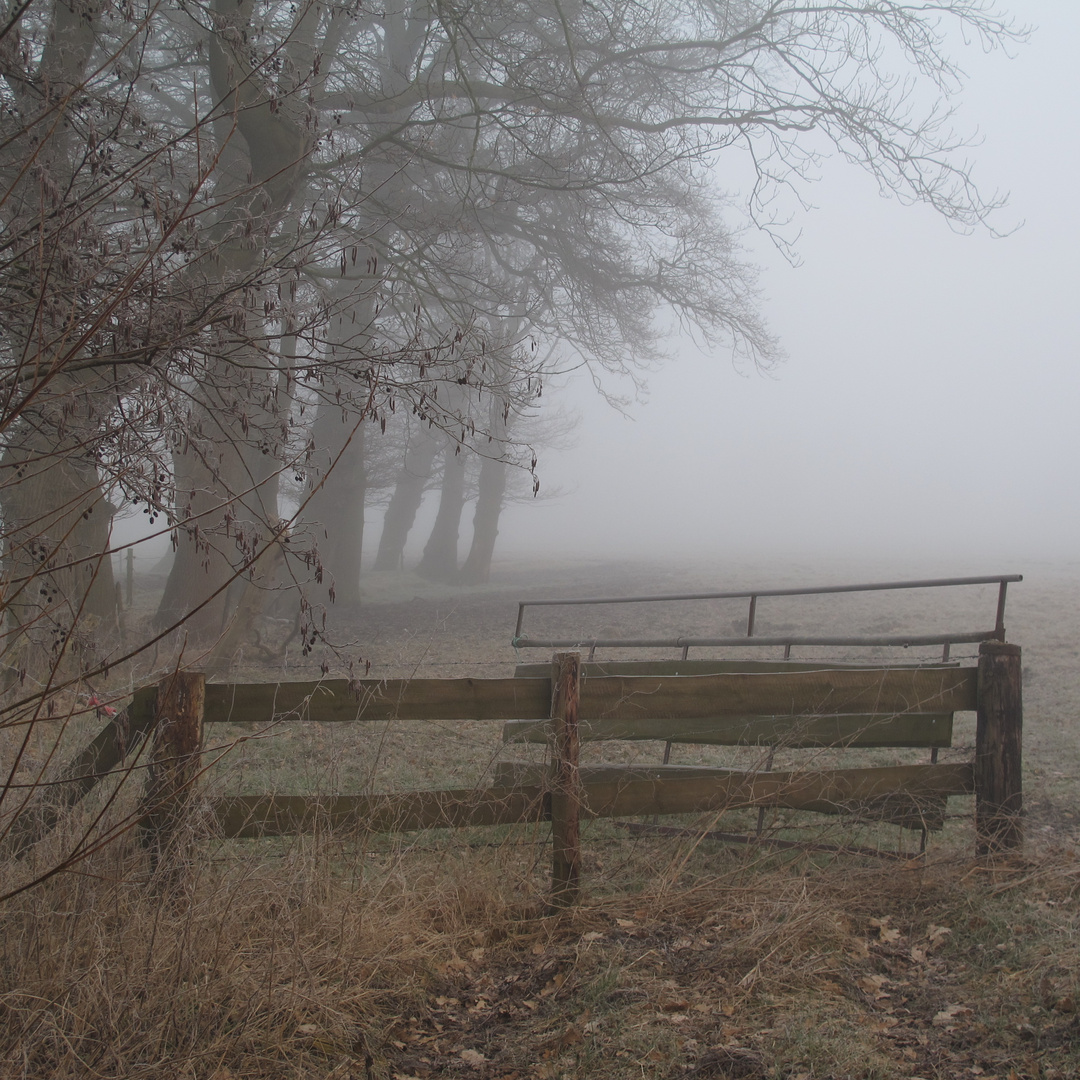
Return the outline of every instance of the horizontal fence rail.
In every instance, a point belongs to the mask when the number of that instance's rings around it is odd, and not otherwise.
[[[950,646],[1005,639],[1004,616],[1008,583],[1023,581],[1022,575],[1015,574],[821,586],[628,596],[551,598],[519,601],[517,621],[512,641],[514,648],[589,648],[590,659],[598,648],[632,649],[636,648],[681,649],[684,659],[691,648],[718,648],[783,646],[786,658],[794,647],[890,647],[943,646],[943,658],[947,659]],[[755,633],[758,600],[764,598],[814,596],[920,589],[952,588],[996,584],[998,593],[994,627],[989,629],[965,630],[944,634],[828,635],[784,634],[759,635]],[[530,637],[523,632],[527,608],[571,606],[615,605],[742,599],[749,601],[745,635],[678,636],[649,638],[610,636],[560,636]]]
[[[594,648],[676,648],[685,649],[698,647],[837,646],[865,647],[884,646],[909,647],[954,644],[978,644],[984,641],[1001,640],[998,631],[993,629],[934,634],[862,635],[779,635],[704,637],[684,636],[664,638],[514,638],[514,648],[575,648],[587,646]]]
[[[674,719],[650,716],[624,719],[584,719],[579,722],[581,741],[650,741],[720,746],[783,746],[787,749],[805,749],[835,746],[860,749],[916,746],[946,748],[952,745],[953,713],[899,713],[890,718],[868,713],[824,716],[790,715],[760,716],[737,715],[682,719]],[[549,739],[548,721],[518,720],[507,721],[504,730],[504,742],[546,744]]]
[[[770,806],[832,814],[875,814],[895,820],[901,808],[906,818],[921,824],[923,803],[942,797],[970,794],[975,790],[971,763],[812,771],[804,770],[749,774],[740,771],[681,768],[669,774],[634,775],[650,771],[639,766],[625,775],[612,766],[581,767],[581,816],[591,819],[654,814],[683,814]],[[210,806],[225,838],[259,838],[343,828],[368,832],[405,832],[429,829],[534,823],[552,820],[551,787],[546,778],[539,782],[478,789],[409,792],[364,796],[304,796],[270,795],[235,796],[212,800]]]
[[[211,801],[211,808],[225,838],[261,838],[344,828],[369,832],[405,832],[439,828],[455,828],[528,823],[551,819],[549,788],[523,785],[511,788],[469,789],[409,792],[364,796],[299,796],[279,795],[231,796]]]
[[[779,714],[949,712],[976,708],[975,668],[933,667],[871,669],[848,667],[760,673],[731,672],[713,675],[666,676],[632,675],[588,676],[582,682],[580,703],[583,715],[609,721],[636,720],[643,717],[686,719],[732,714]],[[551,703],[550,678],[514,678],[494,679],[343,680],[286,684],[206,685],[206,723],[333,722],[386,722],[392,720],[549,720]]]
[[[207,722],[264,723],[269,721],[366,722],[385,722],[396,719],[422,720],[502,720],[514,718],[548,718],[550,706],[550,679],[495,679],[457,678],[447,679],[377,680],[326,680],[305,683],[206,685]]]

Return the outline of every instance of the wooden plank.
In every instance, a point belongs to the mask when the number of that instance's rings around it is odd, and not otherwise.
[[[761,775],[781,775],[773,773],[754,773],[722,767],[622,764],[601,764],[580,766],[581,783],[593,796],[614,786],[621,788],[631,782],[648,784],[706,780],[718,780],[726,784],[737,783],[746,778]],[[939,792],[921,793],[915,796],[903,790],[875,798],[872,803],[861,807],[862,816],[910,828],[936,830],[943,827],[947,796]],[[534,785],[543,783],[544,766],[522,762],[504,762],[497,765],[493,781],[496,786]],[[848,812],[851,806],[823,810],[820,806],[794,807],[831,813]],[[759,805],[788,805],[784,803],[766,802]]]
[[[905,669],[832,669],[775,673],[736,673],[666,678],[622,676],[592,678],[583,683],[580,709],[583,718],[699,717],[758,714],[769,715],[855,713],[949,712],[976,708],[976,669],[955,668]],[[474,719],[478,720],[547,719],[550,706],[549,679],[463,679],[365,680],[330,680],[318,683],[207,685],[207,722],[249,722],[265,724],[274,720],[361,721]]]
[[[759,834],[734,833],[718,830],[662,825],[633,821],[621,821],[616,824],[633,836],[658,836],[687,839],[697,842],[703,840],[715,840],[725,844],[735,844],[747,846],[761,846],[776,850],[793,850],[903,861],[911,861],[912,853],[888,848],[872,847],[840,843],[828,843],[803,839],[787,839],[771,833]]]
[[[976,709],[977,677],[976,668],[880,669],[835,669],[785,673],[738,673],[670,678],[619,676],[588,679],[582,686],[582,717],[616,719],[651,717],[687,718],[726,715],[825,715],[865,713],[887,715],[916,712],[942,713]]]
[[[791,748],[838,746],[865,748],[902,747],[950,747],[952,739],[953,718],[951,713],[911,713],[892,716],[861,714],[834,716],[722,716],[685,720],[655,717],[583,720],[579,728],[581,741],[620,740],[648,740],[709,745],[780,745]],[[506,722],[503,731],[503,742],[545,744],[550,736],[547,721],[518,720]]]
[[[70,806],[77,802],[94,787],[101,778],[114,770],[141,741],[154,725],[157,690],[154,685],[136,691],[129,705],[118,713],[80,755],[69,764],[60,777],[61,782],[71,781],[71,787],[64,787],[63,805]]]
[[[711,766],[618,764],[601,763],[578,766],[582,784],[606,783],[612,781],[674,779],[696,779],[706,776],[729,776],[736,771],[729,768]],[[548,767],[542,764],[525,762],[498,762],[495,768],[492,779],[493,787],[542,786],[548,779]]]
[[[973,790],[972,765],[960,764],[801,772],[750,773],[717,771],[695,779],[680,775],[650,779],[617,778],[584,784],[585,812],[592,817],[695,813],[767,805],[829,813],[842,813],[888,807],[890,800],[906,800],[911,809],[950,795],[970,794]],[[551,820],[550,797],[543,784],[523,787],[411,792],[368,796],[239,796],[212,801],[211,809],[225,838],[259,838],[338,828],[386,832],[523,823]]]
[[[764,805],[834,814],[873,810],[875,806],[888,809],[890,818],[898,800],[905,800],[914,808],[923,798],[931,804],[942,797],[969,794],[974,790],[973,768],[970,763],[814,771],[740,772],[697,779],[617,780],[586,785],[586,814],[595,817],[713,812]]]
[[[548,719],[550,707],[550,678],[533,679],[487,679],[327,680],[319,682],[269,684],[211,684],[207,686],[206,722],[268,723],[273,721],[384,722],[395,719],[416,720],[453,720],[458,719],[499,720],[521,718]]]
[[[528,787],[423,791],[364,796],[241,796],[217,799],[210,805],[224,838],[261,838],[344,828],[374,832],[404,832],[432,828],[452,828],[550,821],[550,799],[545,784]]]

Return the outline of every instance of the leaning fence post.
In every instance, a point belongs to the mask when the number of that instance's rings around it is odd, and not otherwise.
[[[553,840],[552,881],[552,907],[565,907],[573,904],[578,897],[580,870],[580,814],[582,795],[579,767],[579,743],[578,720],[580,690],[581,658],[580,653],[559,653],[552,658],[552,699],[551,710],[552,744],[551,808]]]
[[[140,828],[143,843],[149,850],[154,870],[176,835],[190,803],[193,785],[199,772],[203,732],[205,689],[205,675],[200,672],[175,671],[159,683],[157,691],[154,745],[150,761],[142,822]]]
[[[1022,843],[1022,696],[1021,649],[1017,645],[994,641],[980,644],[977,688],[977,718],[975,768],[977,855],[988,855],[1019,847]]]

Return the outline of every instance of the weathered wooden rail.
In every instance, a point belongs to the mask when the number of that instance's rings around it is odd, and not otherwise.
[[[513,678],[328,681],[277,685],[212,685],[199,673],[179,672],[135,694],[126,725],[111,724],[67,772],[79,794],[122,762],[121,729],[128,748],[142,732],[155,734],[141,832],[155,859],[162,856],[191,808],[200,770],[204,724],[477,720],[503,721],[507,740],[544,742],[551,748],[547,767],[504,765],[490,788],[332,796],[258,795],[199,800],[225,838],[258,838],[337,828],[382,832],[552,821],[555,901],[571,902],[579,885],[581,818],[714,812],[743,807],[783,807],[832,813],[862,813],[913,827],[936,827],[948,796],[976,795],[976,847],[979,855],[1004,851],[1020,844],[1022,720],[1019,647],[986,641],[976,667],[837,667],[776,663],[751,666],[726,662],[583,664],[577,653],[558,654],[550,668],[534,666]],[[701,767],[580,765],[579,746],[584,739],[626,739],[799,748],[948,747],[951,743],[953,713],[967,710],[977,712],[976,752],[972,761],[859,768],[808,768],[742,771]]]

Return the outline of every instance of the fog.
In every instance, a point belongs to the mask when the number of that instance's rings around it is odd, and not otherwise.
[[[1077,275],[1075,269],[1080,222],[1075,184],[1080,167],[1075,128],[1080,98],[1073,65],[1080,52],[1080,9],[1065,0],[1014,0],[1010,8],[1038,29],[1013,59],[964,52],[970,83],[958,102],[958,127],[984,139],[971,155],[981,185],[1011,193],[998,227],[1022,226],[1003,238],[957,235],[932,211],[881,198],[872,179],[839,161],[825,162],[809,195],[815,207],[797,216],[799,267],[790,266],[763,235],[743,238],[761,271],[762,307],[788,358],[769,374],[735,367],[722,349],[706,355],[689,340],[674,342],[672,363],[648,376],[648,397],[620,414],[598,397],[588,376],[580,375],[545,393],[545,400],[581,417],[573,448],[541,450],[541,491],[560,495],[508,508],[501,531],[502,555],[701,554],[929,560],[944,569],[1012,571],[1029,559],[1070,557],[1080,550],[1080,505],[1074,473],[1080,460]]]
[[[993,222],[1005,235],[959,235],[933,210],[881,197],[873,179],[840,159],[824,160],[787,229],[799,261],[792,266],[765,235],[750,230],[741,237],[749,260],[760,268],[760,306],[787,357],[770,371],[759,371],[720,348],[705,352],[688,335],[671,339],[671,361],[644,376],[645,391],[619,412],[598,394],[590,371],[546,385],[544,407],[578,419],[572,445],[538,446],[541,498],[513,502],[503,514],[496,558],[699,557],[794,563],[829,576],[837,560],[857,560],[886,575],[915,566],[942,573],[1022,572],[1039,559],[1076,559],[1080,546],[1080,503],[1073,474],[1080,459],[1080,372],[1075,361],[1080,324],[1075,265],[1080,218],[1076,188],[1080,159],[1075,130],[1080,94],[1073,71],[1080,48],[1080,8],[1067,0],[1005,0],[1005,5],[1035,30],[1012,58],[956,45],[968,82],[955,104],[957,130],[982,139],[970,152],[973,172],[984,192],[1007,191],[1010,201]],[[410,537],[405,566],[415,565],[430,529],[439,494],[431,490]],[[364,545],[369,563],[382,529],[380,506],[368,508]],[[723,157],[717,162],[718,183],[736,190],[740,179]],[[118,523],[117,540],[124,543],[142,532],[139,517]],[[633,397],[633,386],[603,375],[603,387],[612,395]],[[164,531],[138,557],[152,561],[169,547]],[[462,517],[461,553],[468,544],[471,506]]]

